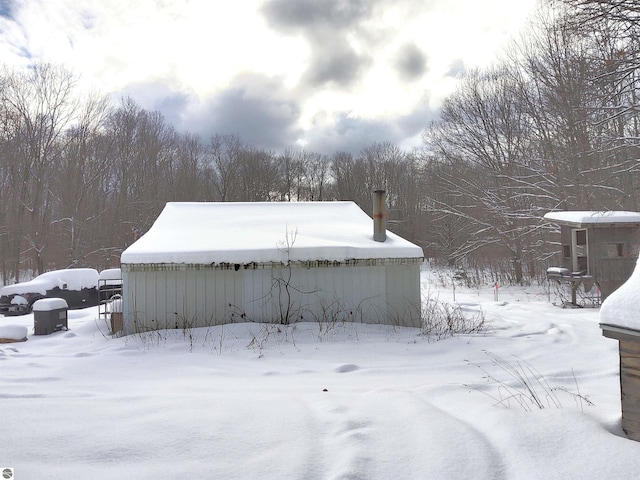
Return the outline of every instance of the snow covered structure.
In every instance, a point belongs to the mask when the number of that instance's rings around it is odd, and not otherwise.
[[[0,313],[6,316],[13,315],[22,315],[30,312],[35,302],[43,298],[63,298],[71,309],[83,308],[97,305],[99,301],[98,296],[98,283],[99,275],[97,270],[89,268],[75,268],[50,271],[42,274],[29,281],[5,286],[0,289]]]
[[[255,203],[168,203],[148,232],[123,252],[121,258],[124,330],[126,334],[147,330],[203,326],[246,321],[291,323],[299,321],[387,323],[415,327],[421,326],[420,269],[423,253],[421,248],[390,232],[382,242],[373,240],[373,220],[353,202],[261,202]]]
[[[572,285],[572,303],[576,304],[576,290],[581,284],[588,293],[594,284],[598,287],[601,299],[605,299],[629,278],[635,265],[640,244],[640,213],[624,211],[559,211],[547,213],[544,218],[560,226],[560,241],[562,245],[561,264],[548,270],[547,277]]]
[[[640,297],[640,265],[636,265],[631,277],[618,289],[611,294],[602,304],[599,316],[600,326],[605,337],[616,339],[619,343],[621,400],[622,412],[622,428],[631,439],[640,441]]]

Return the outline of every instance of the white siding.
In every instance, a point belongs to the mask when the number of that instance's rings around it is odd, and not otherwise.
[[[125,329],[127,333],[149,329],[206,326],[245,321],[269,322],[288,321],[350,321],[420,327],[419,263],[410,264],[352,265],[309,267],[291,267],[218,269],[205,266],[145,265],[138,267],[123,266],[124,309]]]
[[[420,281],[420,268],[419,264],[401,266],[391,265],[386,267],[386,292],[387,318],[389,323],[393,323],[396,318],[400,325],[405,325],[421,327],[421,304]]]
[[[242,272],[243,282],[243,295],[242,300],[238,306],[243,312],[247,321],[255,321],[259,322],[272,321],[273,315],[271,308],[271,298],[272,278],[271,269],[250,269]]]

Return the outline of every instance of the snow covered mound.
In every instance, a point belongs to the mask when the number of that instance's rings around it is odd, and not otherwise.
[[[27,340],[28,329],[26,326],[18,325],[4,325],[0,327],[0,343],[22,342]]]

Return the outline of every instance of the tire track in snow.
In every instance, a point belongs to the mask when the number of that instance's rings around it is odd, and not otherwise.
[[[318,425],[321,438],[318,445],[322,453],[315,456],[322,463],[313,470],[322,472],[321,478],[329,480],[363,480],[373,478],[373,460],[371,456],[372,446],[371,432],[372,421],[358,411],[357,404],[355,407],[349,400],[352,396],[326,394],[322,400],[311,404],[309,408]]]
[[[339,480],[441,478],[444,471],[446,478],[469,478],[498,480],[506,478],[504,465],[501,456],[488,437],[468,423],[449,414],[411,392],[388,390],[378,390],[356,395],[329,394],[320,401],[309,406],[322,433],[322,440],[319,445],[323,466],[316,469],[325,469],[325,480]]]
[[[402,392],[406,395],[410,395],[414,402],[417,402],[417,408],[423,407],[420,414],[431,421],[431,432],[437,431],[436,436],[445,440],[446,456],[443,460],[448,463],[453,471],[446,478],[466,478],[500,480],[508,478],[506,465],[499,450],[486,434],[470,423],[445,411],[414,393]],[[435,472],[439,472],[447,471],[436,468]]]

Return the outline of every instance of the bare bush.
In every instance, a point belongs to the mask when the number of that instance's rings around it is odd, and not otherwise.
[[[466,362],[480,369],[485,375],[484,379],[496,386],[497,392],[493,394],[474,386],[470,387],[486,395],[495,401],[495,404],[509,409],[513,405],[521,407],[524,411],[532,411],[537,409],[554,408],[562,408],[562,404],[556,392],[560,391],[572,398],[583,412],[584,404],[594,405],[587,397],[580,392],[575,375],[573,376],[576,389],[575,393],[562,386],[551,386],[543,375],[530,364],[514,355],[514,360],[509,361],[491,352],[484,351],[495,370],[500,371],[507,374],[507,379],[502,380],[482,366],[468,361]]]
[[[423,299],[422,324],[422,334],[434,339],[439,340],[461,334],[475,334],[482,333],[487,330],[488,324],[485,314],[482,310],[471,312],[464,310],[459,304],[451,304],[441,301],[437,298],[434,299],[427,295],[427,299]]]

